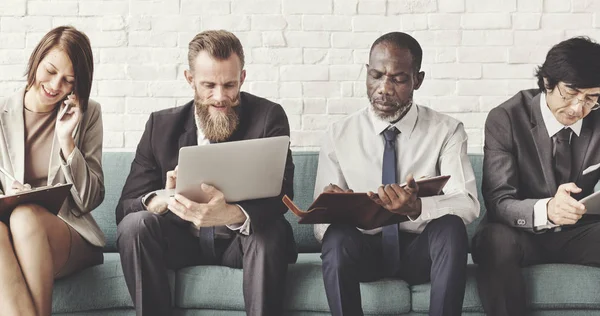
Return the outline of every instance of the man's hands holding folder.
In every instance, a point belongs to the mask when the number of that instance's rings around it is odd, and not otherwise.
[[[336,185],[337,184],[330,183],[329,185],[324,188],[323,192],[326,193],[350,193],[354,192],[354,191],[350,189],[346,190],[343,189]]]
[[[407,186],[401,186],[397,184],[390,184],[379,186],[377,194],[370,191],[367,194],[372,200],[389,211],[397,214],[407,216],[412,219],[415,219],[419,217],[421,213],[421,199],[417,197],[419,188],[412,174],[409,174],[406,179]]]

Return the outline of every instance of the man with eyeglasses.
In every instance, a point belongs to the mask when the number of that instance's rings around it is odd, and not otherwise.
[[[543,263],[567,263],[600,266],[600,218],[586,214],[586,208],[578,200],[592,193],[600,177],[600,111],[596,111],[600,94],[600,45],[587,38],[579,37],[566,40],[551,48],[543,65],[537,69],[538,89],[524,90],[491,111],[485,124],[485,137],[482,193],[486,202],[487,213],[473,239],[473,260],[478,263],[477,276],[480,297],[486,314],[491,316],[504,315],[526,315],[526,288],[520,268]]]

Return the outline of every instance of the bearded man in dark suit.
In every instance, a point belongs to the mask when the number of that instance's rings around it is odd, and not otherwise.
[[[243,291],[247,315],[282,315],[286,273],[288,263],[296,262],[297,254],[291,226],[282,216],[287,210],[281,199],[283,195],[293,196],[293,163],[289,148],[280,197],[242,201],[235,204],[226,203],[223,193],[204,183],[202,189],[211,197],[208,203],[196,203],[180,195],[169,198],[159,193],[159,189],[175,189],[179,148],[184,146],[207,145],[211,143],[290,135],[288,120],[281,106],[265,99],[239,91],[246,77],[243,48],[237,37],[226,31],[206,31],[199,34],[190,42],[188,57],[190,69],[185,71],[185,76],[194,92],[194,100],[182,106],[152,113],[142,136],[116,211],[118,229],[117,242],[126,281],[138,315],[171,315],[171,296],[167,274],[167,270],[202,264],[243,268]]]

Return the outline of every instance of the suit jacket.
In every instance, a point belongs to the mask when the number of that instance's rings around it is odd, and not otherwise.
[[[178,156],[180,147],[197,145],[197,130],[194,113],[195,109],[193,100],[185,105],[152,113],[146,125],[145,130],[138,145],[137,150],[116,211],[117,224],[129,213],[145,210],[142,200],[143,196],[150,192],[160,189],[164,189],[167,171],[173,170],[178,165]],[[286,114],[280,105],[248,93],[242,92],[240,105],[236,109],[240,117],[240,124],[228,141],[252,139],[285,135],[290,135],[290,129]],[[277,197],[236,202],[249,214],[251,222],[251,230],[267,228],[273,220],[282,218],[287,209],[283,203],[282,198],[284,193],[293,198],[293,178],[294,168],[290,149],[288,152],[281,194]],[[190,225],[168,211],[166,215],[183,225]],[[293,236],[290,226],[289,234]]]
[[[534,231],[533,221],[534,205],[538,200],[554,196],[560,183],[556,181],[554,174],[552,151],[552,140],[549,136],[542,117],[539,89],[523,90],[499,106],[490,111],[485,124],[485,141],[482,191],[487,209],[486,217],[483,221],[499,222],[514,227]],[[600,177],[600,169],[582,176],[582,171],[592,165],[600,163],[600,111],[593,111],[584,118],[580,135],[573,134],[571,141],[572,153],[572,162],[571,181],[581,188],[582,192],[574,195],[574,199],[580,199],[592,193]],[[584,216],[580,221],[581,223],[591,216]]]
[[[53,185],[59,183],[69,183],[73,184],[70,195],[63,204],[58,213],[59,217],[78,232],[82,237],[95,246],[104,247],[105,237],[90,213],[96,207],[103,201],[105,193],[101,163],[102,154],[103,132],[101,112],[99,103],[89,99],[89,105],[80,122],[74,130],[73,135],[76,146],[71,158],[66,161],[61,156],[59,143],[55,135],[49,160],[48,185]],[[23,101],[25,89],[21,89],[13,96],[0,100],[0,164],[20,182],[24,182],[25,134],[24,117],[23,113],[24,109]],[[0,182],[2,189],[11,187],[12,182],[3,175],[0,175]]]

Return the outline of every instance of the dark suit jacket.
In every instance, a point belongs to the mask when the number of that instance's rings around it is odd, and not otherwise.
[[[129,213],[146,210],[141,201],[143,196],[152,191],[164,188],[166,181],[166,172],[174,169],[178,162],[178,156],[180,147],[197,145],[197,130],[194,115],[194,105],[191,101],[185,105],[152,113],[137,148],[135,158],[132,163],[131,170],[123,189],[116,211],[117,224]],[[280,105],[256,96],[242,92],[240,105],[236,109],[240,115],[240,124],[229,141],[252,139],[285,135],[291,135],[287,117],[283,109]],[[248,213],[251,221],[251,231],[268,227],[269,223],[276,219],[282,219],[287,209],[282,201],[283,194],[293,197],[293,180],[294,168],[290,149],[288,153],[282,186],[281,195],[277,197],[243,201],[237,203]],[[183,224],[189,224],[168,211],[167,215]],[[238,154],[243,155],[243,151]]]
[[[509,226],[534,231],[533,222],[534,204],[540,199],[553,197],[560,183],[556,181],[553,170],[552,143],[542,117],[539,90],[523,90],[499,106],[490,111],[485,124],[485,138],[482,192],[484,197],[487,211],[486,218],[482,222],[490,221],[503,223]],[[572,166],[571,181],[584,190],[573,197],[579,199],[592,193],[600,177],[600,169],[584,175],[581,173],[589,166],[600,163],[600,111],[593,111],[584,118],[580,136],[573,135],[571,140],[572,152]],[[585,216],[579,222],[583,222],[590,217]]]

